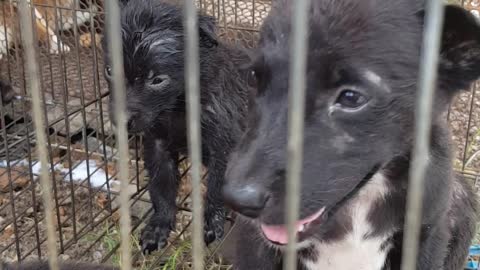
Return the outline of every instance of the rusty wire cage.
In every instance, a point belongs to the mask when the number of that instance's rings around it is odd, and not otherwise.
[[[30,9],[35,41],[38,41],[38,63],[40,67],[40,87],[46,125],[49,177],[52,186],[57,249],[61,257],[86,261],[107,262],[120,263],[119,196],[120,187],[116,165],[119,160],[115,140],[116,136],[109,119],[108,108],[109,93],[103,75],[103,57],[100,43],[105,23],[104,0],[30,0]],[[1,107],[0,158],[0,257],[8,261],[20,261],[35,258],[47,258],[49,254],[46,247],[46,225],[41,197],[42,189],[39,183],[40,165],[36,150],[37,144],[32,118],[32,101],[26,90],[30,87],[21,38],[24,29],[20,27],[18,5],[17,1],[1,1],[0,6],[0,47],[2,55],[0,62],[1,79],[14,87],[17,95],[13,102]],[[185,162],[181,168],[182,182],[177,202],[179,210],[176,229],[167,248],[147,257],[142,256],[138,244],[138,229],[151,212],[149,198],[145,187],[148,177],[143,165],[142,138],[129,136],[129,184],[126,190],[131,199],[130,203],[133,233],[131,237],[134,265],[140,268],[189,269],[192,261],[190,256],[191,190],[187,175],[189,164]],[[250,47],[255,45],[258,29],[270,10],[271,0],[196,0],[197,7],[216,18],[221,38],[228,43]],[[476,185],[480,174],[480,98],[477,94],[478,82],[470,91],[459,96],[448,113],[456,148],[455,167]],[[223,244],[228,242],[228,231],[226,239],[207,250],[207,264],[214,269],[229,269],[217,254]],[[480,12],[480,0],[466,0],[461,3],[478,16]]]

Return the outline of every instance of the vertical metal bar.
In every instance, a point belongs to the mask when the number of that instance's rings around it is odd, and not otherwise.
[[[238,0],[234,0],[234,27],[238,27],[238,11],[239,7],[238,4]],[[235,46],[238,46],[239,44],[239,32],[241,31],[235,31],[233,32],[234,38],[234,42]]]
[[[35,189],[37,184],[34,178],[32,170],[32,146],[29,135],[26,139],[27,141],[28,160],[29,166],[29,175],[31,183],[30,188],[32,196],[32,205],[37,205],[37,201],[35,193]],[[16,61],[20,61],[21,65],[17,65],[18,69],[17,69],[19,78],[21,78],[23,85],[22,91],[23,90],[22,94],[26,96],[27,93],[25,75],[25,64],[22,57],[20,57],[18,47],[19,49],[18,39],[14,38],[13,41],[15,48],[15,57]],[[42,258],[42,254],[40,242],[39,223],[39,218],[37,212],[38,211],[34,211],[34,225],[37,253],[39,258]],[[22,111],[23,119],[27,119],[27,111],[25,102],[25,98],[21,101],[22,107],[21,105]],[[25,124],[26,134],[30,134],[30,123]],[[11,0],[10,1],[10,11],[13,15],[14,11],[14,6]],[[19,27],[16,29],[20,29],[19,21],[15,20],[15,27]],[[19,33],[20,37],[24,34],[21,30]],[[7,64],[10,66],[10,59]],[[9,160],[8,155],[6,160]],[[6,127],[1,127],[4,129]],[[8,150],[8,148],[5,149]]]
[[[10,206],[12,213],[12,222],[14,230],[15,245],[17,260],[21,261],[20,236],[19,238],[20,233],[18,229],[18,224],[17,215],[13,185],[11,163],[10,153],[10,149],[8,139],[7,128],[5,118],[5,108],[1,99],[1,94],[0,96],[0,120],[0,126],[2,130],[2,135],[4,139],[3,145],[5,149],[7,169],[7,177],[9,185]],[[5,43],[8,48],[8,33],[6,30],[7,25],[5,22],[6,19],[4,17],[4,23]],[[8,50],[6,54],[8,66],[10,67],[9,54]],[[10,5],[12,14],[13,13],[12,6],[14,5]],[[5,15],[5,5],[3,5],[4,13]]]
[[[53,211],[53,200],[51,190],[51,184],[49,180],[48,163],[46,144],[45,124],[43,116],[40,91],[39,68],[35,51],[35,45],[33,37],[33,30],[30,10],[28,7],[28,0],[21,0],[19,9],[20,25],[23,30],[22,41],[25,52],[25,57],[27,69],[29,74],[32,100],[33,117],[37,141],[37,149],[41,164],[41,170],[40,181],[42,188],[42,195],[45,211],[45,220],[47,228],[47,246],[49,254],[49,266],[51,270],[58,270],[58,256],[56,246],[56,240]]]
[[[67,72],[62,39],[60,33],[61,26],[63,25],[63,17],[61,12],[59,12],[57,1],[53,1],[53,6],[45,7],[47,9],[52,7],[54,14],[53,22],[55,35],[58,37],[57,44],[51,44],[51,46],[57,46],[59,54],[58,65],[60,70],[60,74],[62,74],[61,80],[63,87],[63,118],[65,122],[65,128],[66,134],[70,135],[70,125],[67,106],[69,97],[69,87],[67,81]],[[72,159],[71,140],[66,140],[67,148],[68,174],[70,182],[70,192],[72,211],[72,218],[73,236],[76,242],[78,240],[77,236],[78,234],[76,218],[76,208],[75,191],[73,179],[73,174],[72,170],[74,166]],[[57,222],[59,227],[60,245],[60,249],[63,254],[64,250],[64,237],[60,217],[56,184],[54,181],[54,188],[55,202],[57,213]],[[55,76],[53,72],[50,56],[49,58],[50,68],[51,85],[55,86]],[[49,22],[48,17],[45,18],[47,29],[48,29]],[[51,99],[56,99],[53,95]],[[45,108],[45,116],[47,112]],[[50,144],[48,149],[51,149]],[[50,40],[49,36],[48,40]]]
[[[228,27],[227,19],[226,8],[225,0],[222,0],[222,7],[223,19],[224,29],[225,33],[227,33]]]
[[[193,269],[198,270],[203,270],[203,249],[204,245],[203,236],[203,209],[201,193],[201,157],[200,108],[200,91],[199,86],[200,82],[199,73],[199,57],[198,30],[197,13],[195,7],[194,0],[185,0],[184,11],[185,50],[185,75],[187,103],[187,115],[188,145],[191,164],[190,174],[191,174],[193,194],[192,196],[193,212],[193,248],[192,252],[193,260]]]
[[[216,2],[219,0],[210,0],[210,3],[212,7],[211,16],[215,17],[216,19],[215,14],[215,10]]]
[[[80,43],[79,45],[80,36],[78,32],[78,25],[77,12],[76,7],[79,7],[79,0],[74,0],[72,3],[73,25],[75,45],[76,66],[78,71],[79,78],[80,94],[81,111],[83,128],[82,129],[82,133],[84,134],[83,139],[86,154],[85,157],[87,175],[88,195],[88,203],[89,211],[88,209],[89,220],[90,226],[94,226],[93,213],[94,212],[93,205],[93,200],[91,178],[90,159],[88,142],[87,121],[85,99],[85,92],[83,82],[83,78],[82,67],[80,59]],[[92,18],[94,13],[91,13]],[[92,40],[95,42],[95,39]]]
[[[51,94],[53,100],[55,97],[55,87],[53,71],[53,66],[51,57],[47,57],[47,59],[49,66],[49,70],[51,85]],[[56,46],[53,44],[51,44],[50,39],[50,37],[49,36],[46,40],[46,47],[47,51],[50,51],[52,46]],[[49,19],[45,19],[45,28],[48,29],[52,27],[49,23]],[[54,23],[54,27],[57,27],[56,23]],[[45,7],[45,9],[51,8],[49,7]],[[41,19],[36,19],[39,20]]]
[[[57,187],[55,174],[51,174],[51,178],[53,185],[53,193],[55,205],[56,219],[59,237],[60,253],[64,253],[63,232],[63,227],[61,224],[60,212],[58,201],[58,191]],[[50,136],[47,136],[47,147],[48,155],[50,158],[50,170],[54,171],[55,164],[53,160],[51,139]],[[35,30],[37,23],[41,22],[42,18],[36,18],[38,10],[33,2],[31,5],[32,22],[32,26]],[[45,122],[48,127],[48,120],[49,122],[46,106],[43,106],[43,110]],[[51,72],[52,92],[52,99],[54,99],[53,92],[54,86],[53,73]],[[44,17],[46,29],[50,29],[48,17]],[[43,75],[39,77],[41,88],[43,90],[44,82]],[[42,102],[45,102],[45,91],[42,91],[41,94],[42,98]],[[33,36],[34,40],[38,40],[38,37],[36,35],[36,31],[33,31]],[[47,46],[50,42],[50,36],[47,39]],[[51,65],[51,61],[49,56],[50,69],[52,72]],[[75,228],[75,222],[73,222],[74,231],[76,231]],[[32,165],[30,156],[30,166]],[[40,246],[40,242],[37,242],[38,246]],[[42,8],[48,9],[48,7],[44,7]]]
[[[412,158],[410,166],[406,213],[405,220],[405,230],[403,242],[402,270],[411,270],[416,269],[418,248],[422,217],[423,197],[426,171],[428,164],[431,124],[433,95],[437,77],[439,57],[444,16],[444,5],[443,1],[435,0],[429,0],[426,4],[425,25],[423,42],[420,66],[418,96],[415,114],[415,139]]]
[[[107,136],[105,132],[105,124],[103,104],[103,98],[101,98],[102,95],[100,87],[100,76],[98,58],[96,37],[95,24],[93,8],[93,1],[91,1],[89,12],[93,15],[90,18],[90,32],[91,40],[93,40],[92,47],[92,51],[93,55],[92,60],[93,83],[95,98],[98,102],[98,108],[100,112],[99,116],[100,120],[100,125],[101,137],[104,141]],[[106,148],[106,143],[102,143],[102,153],[105,160],[104,165],[105,174],[106,182],[106,186],[107,200],[110,202],[112,201],[111,195],[110,182],[109,172],[108,165],[109,159]],[[112,204],[108,203],[108,210],[112,215]]]
[[[252,25],[253,29],[255,27],[255,23],[256,19],[255,14],[256,1],[254,0],[252,0],[252,11],[251,9],[252,15]],[[295,3],[294,6],[296,6]]]
[[[286,253],[286,258],[284,261],[284,269],[289,270],[293,270],[297,269],[296,248],[296,229],[295,224],[298,219],[299,213],[300,196],[301,174],[303,159],[303,145],[304,123],[305,105],[306,71],[308,43],[308,23],[310,0],[298,0],[292,6],[293,11],[292,22],[292,38],[290,42],[290,57],[291,61],[289,87],[289,109],[288,124],[289,128],[288,139],[288,152],[286,200],[287,204],[286,215],[288,235],[288,241]]]
[[[126,103],[126,91],[124,81],[123,45],[121,35],[120,12],[118,1],[106,1],[106,17],[107,25],[109,29],[107,37],[113,71],[113,91],[115,91],[115,115],[117,118],[117,141],[119,157],[118,165],[119,177],[121,183],[119,199],[120,201],[120,221],[122,270],[130,270],[132,265],[131,260],[131,251],[130,240],[131,224],[129,208],[129,197],[127,188],[129,183],[128,141],[127,126]]]
[[[234,26],[238,26],[238,0],[234,0]]]

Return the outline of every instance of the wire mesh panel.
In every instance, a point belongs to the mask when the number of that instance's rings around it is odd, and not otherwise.
[[[119,159],[115,131],[109,118],[109,91],[103,75],[104,66],[101,42],[105,23],[104,0],[31,0],[29,4],[33,28],[40,74],[40,87],[46,125],[49,176],[52,186],[57,247],[61,257],[89,261],[120,263],[119,197],[120,186],[117,165]],[[17,1],[0,1],[0,80],[13,86],[16,98],[1,107],[0,156],[0,256],[8,261],[47,257],[44,206],[41,199],[42,190],[39,184],[40,166],[32,114],[32,102],[29,90],[31,82],[25,64],[25,53],[21,45],[22,30],[20,26]],[[183,162],[180,169],[182,181],[177,202],[178,209],[176,229],[171,236],[167,248],[145,258],[139,246],[138,229],[152,212],[146,186],[148,174],[144,169],[142,138],[129,135],[129,184],[127,189],[131,198],[132,233],[131,238],[134,266],[144,268],[165,267],[190,269],[192,263],[190,226],[192,222],[191,180],[188,174],[189,162]],[[258,37],[258,30],[271,8],[271,0],[196,0],[197,8],[217,19],[220,37],[226,42],[239,46],[254,47]],[[451,108],[448,115],[456,148],[455,168],[476,182],[480,171],[480,99],[477,93],[478,82],[470,91],[459,96]],[[230,266],[215,256],[225,242],[221,242],[206,250],[206,266],[227,270]],[[480,12],[480,1],[474,0],[466,1],[462,4],[478,16]]]
[[[46,124],[48,159],[54,198],[58,249],[64,257],[103,260],[111,250],[103,250],[101,240],[107,232],[118,226],[117,199],[120,183],[117,179],[116,164],[118,160],[115,138],[108,114],[108,91],[103,75],[103,58],[100,43],[104,21],[103,2],[67,0],[63,1],[31,1],[30,9],[35,41],[38,41],[37,52],[40,74],[41,94]],[[0,62],[1,80],[12,85],[16,93],[16,99],[2,108],[2,119],[0,185],[0,230],[1,234],[0,253],[7,260],[21,260],[34,257],[43,257],[47,255],[43,205],[40,199],[42,191],[38,183],[40,168],[39,157],[35,155],[36,139],[32,122],[31,99],[27,92],[31,81],[25,70],[25,53],[21,47],[18,2],[3,1],[1,5],[4,39],[2,55]],[[131,195],[138,194],[135,198],[134,207],[142,204],[141,211],[136,211],[137,224],[149,209],[148,198],[142,197],[143,183],[143,163],[141,159],[141,140],[132,136],[129,141],[131,159],[129,167],[131,178],[129,189]]]

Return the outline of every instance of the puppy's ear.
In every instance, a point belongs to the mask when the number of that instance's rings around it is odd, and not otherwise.
[[[466,89],[476,80],[480,77],[480,24],[476,17],[468,11],[458,6],[448,5],[445,10],[445,18],[443,30],[439,68],[439,80],[442,88],[451,92],[462,89]]]
[[[204,47],[209,48],[216,47],[218,44],[218,38],[216,32],[216,23],[214,18],[210,16],[202,15],[199,18],[199,43],[200,47]]]

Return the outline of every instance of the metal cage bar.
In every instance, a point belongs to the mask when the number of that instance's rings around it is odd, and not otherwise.
[[[287,149],[288,153],[286,193],[286,218],[287,222],[288,240],[286,258],[284,265],[284,269],[291,270],[297,269],[296,248],[296,235],[297,229],[295,224],[299,216],[300,194],[301,177],[303,158],[303,145],[305,104],[306,70],[308,42],[308,24],[310,0],[299,0],[293,6],[292,27],[293,33],[291,41],[290,55],[291,59],[289,89],[288,144]]]
[[[47,245],[49,254],[48,258],[49,264],[51,270],[58,270],[58,256],[57,252],[53,210],[53,200],[48,170],[47,141],[45,131],[45,121],[42,110],[41,85],[39,75],[40,72],[35,51],[35,47],[31,13],[28,0],[22,0],[19,4],[20,24],[23,30],[22,42],[26,55],[25,59],[28,73],[30,77],[30,93],[32,97],[33,109],[34,114],[33,118],[37,141],[37,149],[40,160],[41,168],[40,182],[42,187],[42,197],[45,209],[45,217],[47,229]]]
[[[430,138],[433,96],[437,78],[441,39],[444,17],[444,5],[443,1],[435,0],[428,0],[426,7],[426,20],[421,57],[418,90],[418,99],[415,112],[415,136],[409,175],[409,179],[407,195],[407,203],[405,221],[405,230],[403,242],[402,263],[401,270],[411,270],[416,269],[420,231],[422,220],[423,197],[424,191],[426,171],[428,164],[430,144]]]
[[[120,9],[117,1],[111,0],[106,2],[107,14],[107,23],[109,30],[107,34],[108,45],[111,52],[111,59],[113,74],[113,90],[116,96],[115,101],[115,114],[117,126],[117,142],[120,160],[118,164],[121,184],[120,191],[120,222],[121,244],[121,264],[122,270],[130,270],[132,265],[131,258],[130,236],[131,228],[130,211],[129,196],[127,190],[129,182],[128,177],[129,172],[128,151],[127,117],[126,106],[126,93],[123,57],[123,49],[121,33],[120,13]]]
[[[185,49],[185,72],[187,109],[187,132],[189,153],[191,164],[190,172],[192,185],[193,222],[193,236],[192,243],[193,269],[198,270],[202,270],[204,264],[203,259],[204,255],[203,226],[203,204],[201,194],[201,134],[200,130],[201,122],[200,111],[200,96],[199,59],[199,50],[198,17],[194,0],[185,0],[184,15]]]

